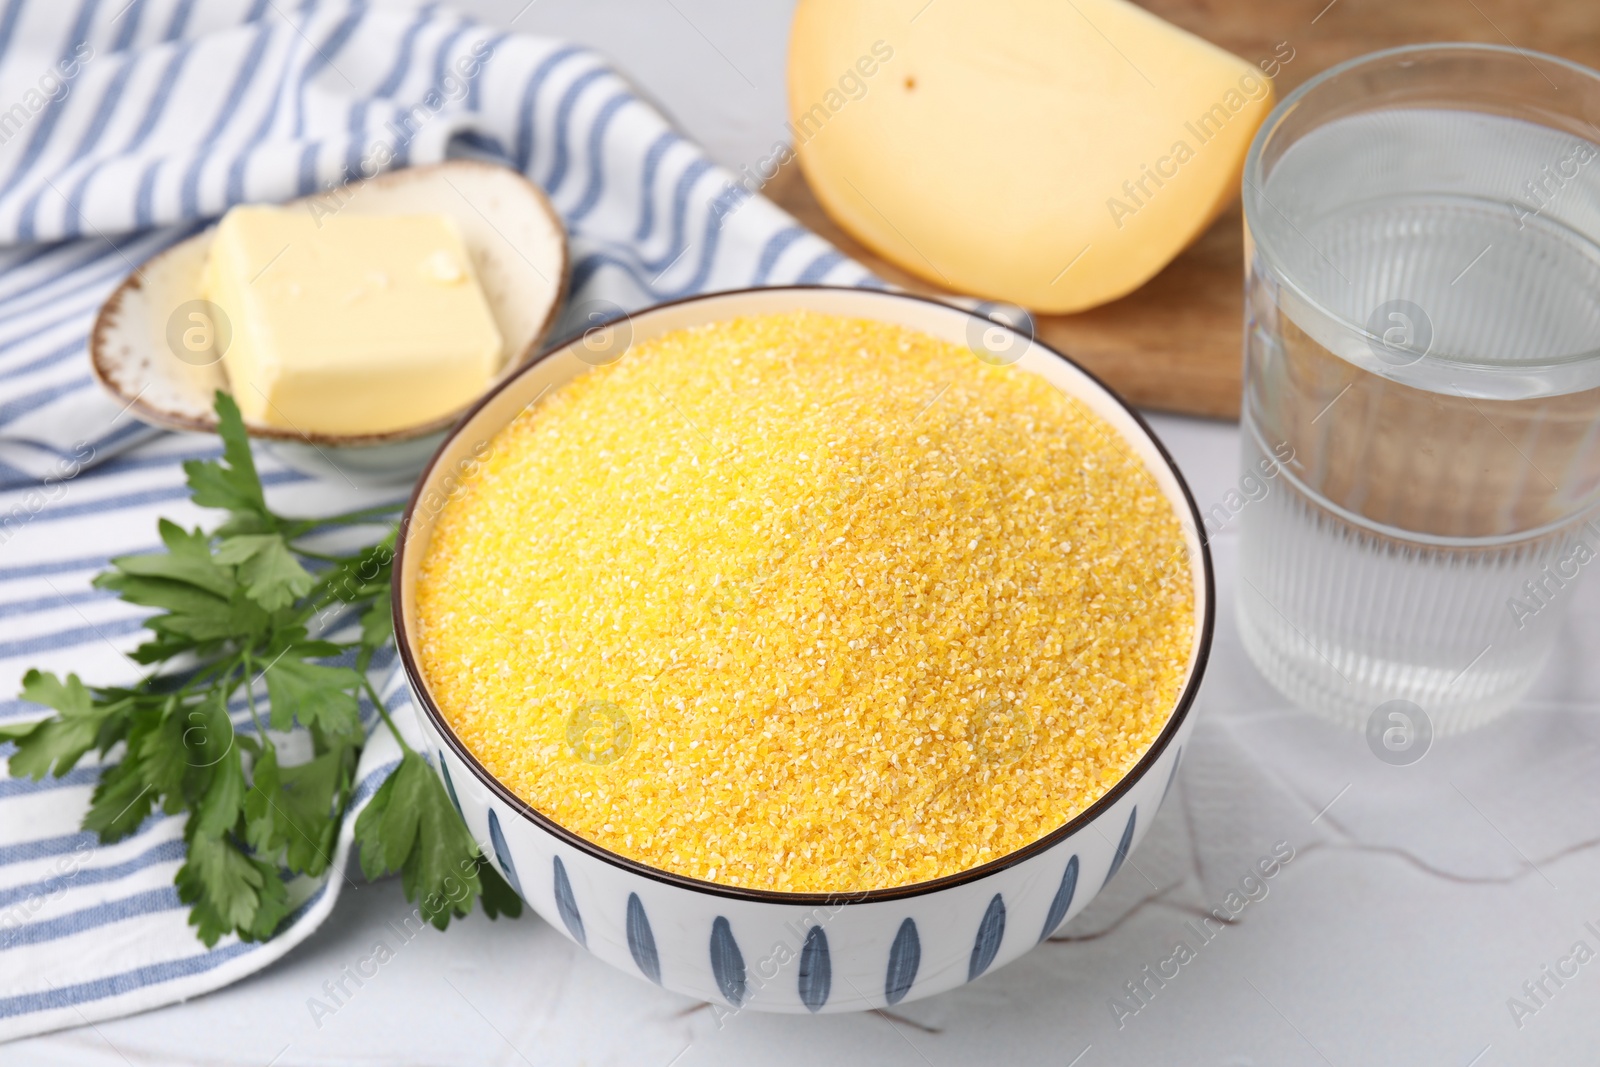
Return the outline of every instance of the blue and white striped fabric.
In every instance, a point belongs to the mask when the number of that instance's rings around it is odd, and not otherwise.
[[[83,341],[98,304],[133,266],[239,201],[279,201],[340,182],[382,143],[396,166],[470,154],[522,169],[547,190],[571,231],[573,302],[604,298],[627,308],[694,292],[798,280],[873,285],[869,275],[765,201],[748,195],[677,133],[594,53],[560,43],[492,31],[432,5],[413,11],[287,0],[5,0],[0,11],[0,475],[0,694],[12,694],[31,665],[111,685],[139,675],[123,652],[138,642],[139,613],[88,584],[112,555],[156,548],[159,515],[190,525],[217,521],[187,503],[180,461],[219,452],[214,438],[154,432],[101,394],[91,379]],[[181,819],[153,816],[132,838],[108,848],[77,828],[99,769],[92,760],[59,780],[0,779],[0,1040],[122,1015],[202,993],[263,967],[311,933],[328,914],[342,885],[350,834],[347,824],[329,881],[297,884],[298,909],[277,939],[257,946],[226,939],[209,952],[194,937],[171,882],[182,855]],[[387,499],[295,473],[264,453],[257,455],[273,504],[289,514],[329,513]],[[359,797],[371,796],[398,752],[380,730],[361,761]],[[377,663],[385,696],[405,702],[391,659]],[[5,698],[0,722],[33,718],[41,709]]]

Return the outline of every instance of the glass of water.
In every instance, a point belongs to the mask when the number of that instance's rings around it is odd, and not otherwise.
[[[1419,705],[1438,733],[1475,726],[1513,705],[1541,671],[1570,604],[1600,554],[1600,425],[1600,74],[1554,57],[1508,48],[1462,44],[1410,47],[1373,54],[1328,70],[1286,98],[1257,133],[1242,179],[1247,257],[1243,466],[1271,488],[1242,511],[1237,610],[1242,642],[1267,679],[1301,705],[1363,726],[1393,700]]]

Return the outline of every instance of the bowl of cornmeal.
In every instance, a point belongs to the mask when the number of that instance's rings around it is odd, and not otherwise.
[[[1054,934],[1116,874],[1148,828],[1177,775],[1210,642],[1214,610],[1211,567],[1196,506],[1169,456],[1135,412],[1069,359],[1005,325],[933,300],[873,290],[795,287],[714,294],[654,307],[552,348],[496,387],[451,433],[425,472],[406,511],[395,567],[398,646],[433,761],[472,832],[513,887],[553,926],[617,968],[732,1011],[822,1012],[882,1008],[978,980]]]

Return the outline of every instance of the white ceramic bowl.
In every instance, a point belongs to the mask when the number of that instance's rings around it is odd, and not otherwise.
[[[470,829],[519,893],[552,925],[616,967],[731,1012],[744,1008],[775,1012],[844,1011],[880,1008],[954,988],[1015,959],[1055,931],[1100,890],[1143,836],[1170,787],[1193,723],[1189,715],[1210,646],[1213,623],[1213,577],[1197,508],[1169,457],[1140,418],[1100,382],[1059,353],[964,310],[915,296],[860,289],[796,287],[747,290],[697,297],[636,312],[629,321],[552,348],[499,386],[452,432],[425,472],[407,508],[396,561],[395,608],[400,653],[431,753]],[[1151,472],[1185,524],[1197,614],[1189,675],[1165,729],[1131,772],[1085,813],[1026,848],[958,875],[899,888],[833,895],[743,890],[653,869],[584,840],[531,808],[487,772],[449,728],[422,676],[416,654],[416,578],[437,514],[484,445],[527,404],[628,347],[669,331],[738,317],[803,309],[897,323],[961,345],[982,337],[984,346],[1022,354],[1014,370],[1042,375],[1114,426]]]

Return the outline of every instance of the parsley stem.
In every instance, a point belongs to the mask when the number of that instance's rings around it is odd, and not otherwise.
[[[194,670],[188,677],[171,695],[180,697],[194,689],[203,686],[209,689],[222,683],[239,663],[238,656],[234,655],[206,664]],[[146,681],[153,682],[163,677],[158,673],[154,673]]]
[[[391,733],[402,749],[405,754],[412,755],[416,754],[401,734],[393,720],[380,696],[365,673],[362,673],[363,685],[369,697]]]
[[[305,608],[309,610],[309,614],[315,614],[317,610],[333,602],[339,602],[354,606],[355,594],[346,587],[345,591],[351,593],[351,598],[341,597],[335,583],[342,577],[348,579],[348,575],[337,569],[333,569],[316,582],[305,598]]]
[[[207,665],[194,671],[171,695],[181,696],[202,684],[212,684],[206,680],[223,663],[219,662]],[[161,675],[153,673],[146,681],[154,682],[162,678]],[[231,670],[231,659],[228,664]]]
[[[252,665],[249,649],[242,651],[243,681],[247,701],[247,705],[261,741],[264,746],[273,747],[270,738],[268,738],[265,726],[259,716],[254,698],[253,687],[251,676]]]
[[[284,535],[292,540],[311,530],[324,526],[347,525],[378,521],[401,510],[404,505],[401,501],[374,506],[328,517],[310,518],[292,521]]]
[[[313,551],[298,545],[293,545],[293,551],[298,555],[317,560],[334,564],[346,564],[352,561],[353,557],[339,556]]]

